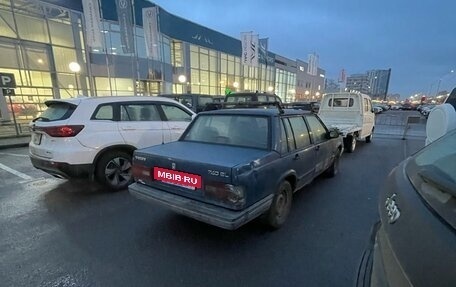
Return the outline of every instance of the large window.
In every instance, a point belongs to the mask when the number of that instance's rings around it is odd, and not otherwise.
[[[296,91],[295,92],[296,80],[296,74],[291,72],[276,68],[276,74],[275,91],[278,96],[285,102],[291,102],[295,101]]]
[[[193,45],[190,45],[190,64],[191,68],[190,83],[190,88],[192,93],[196,93],[207,94],[215,95],[220,93],[220,88],[222,85],[224,90],[225,81],[219,78],[217,59],[217,52],[215,51]]]

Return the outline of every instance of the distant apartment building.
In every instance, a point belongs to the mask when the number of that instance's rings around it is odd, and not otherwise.
[[[387,69],[389,70],[371,70],[367,72],[368,78],[369,78],[370,86],[369,92],[372,97],[378,98],[382,98],[386,97],[388,90],[391,69]]]
[[[331,93],[340,92],[341,87],[340,83],[336,80],[332,79],[326,79],[325,84],[325,93]]]
[[[352,91],[358,91],[362,93],[369,94],[370,90],[370,83],[369,78],[367,74],[354,74],[348,77],[347,76],[346,88],[347,90]]]
[[[298,59],[296,62],[296,101],[307,101],[320,100],[324,92],[325,94],[325,70],[315,66],[315,71],[311,72],[309,67],[309,63]]]
[[[361,92],[369,95],[374,98],[385,98],[387,94],[388,90],[391,69],[386,70],[370,70],[363,74],[354,74],[348,77],[346,87],[349,90],[353,90]]]

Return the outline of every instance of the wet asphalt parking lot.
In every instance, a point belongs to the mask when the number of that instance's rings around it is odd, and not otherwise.
[[[354,154],[343,153],[339,174],[333,179],[320,178],[294,195],[291,213],[284,227],[272,232],[256,220],[235,231],[226,231],[173,213],[163,208],[145,203],[134,198],[126,191],[111,193],[99,186],[86,180],[68,181],[54,178],[32,167],[27,155],[28,148],[0,149],[0,281],[2,286],[352,286],[360,258],[367,242],[371,226],[378,220],[377,199],[386,177],[394,166],[424,145],[424,137],[414,136],[403,140],[397,135],[388,135],[388,128],[383,128],[384,134],[375,135],[371,144],[359,142]],[[408,113],[389,111],[389,115],[402,116]]]

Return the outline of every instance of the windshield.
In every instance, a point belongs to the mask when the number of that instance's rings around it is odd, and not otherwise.
[[[69,118],[73,112],[76,108],[76,106],[72,104],[61,102],[63,103],[53,103],[49,104],[47,109],[38,117],[34,120],[39,121],[54,121],[63,120]]]
[[[194,141],[217,144],[221,144],[239,146],[263,149],[267,149],[269,145],[268,137],[269,129],[268,118],[259,116],[229,115],[200,115],[195,121],[188,132],[184,135],[183,140],[186,141]]]
[[[453,131],[432,144],[428,146],[414,156],[407,165],[406,172],[415,188],[432,207],[454,227],[456,228],[456,219],[454,215],[456,208],[456,130]]]

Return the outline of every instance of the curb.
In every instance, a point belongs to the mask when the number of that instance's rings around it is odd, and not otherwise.
[[[16,143],[12,144],[0,145],[0,150],[3,149],[15,148],[22,147],[26,147],[30,144],[28,142],[26,143]]]

